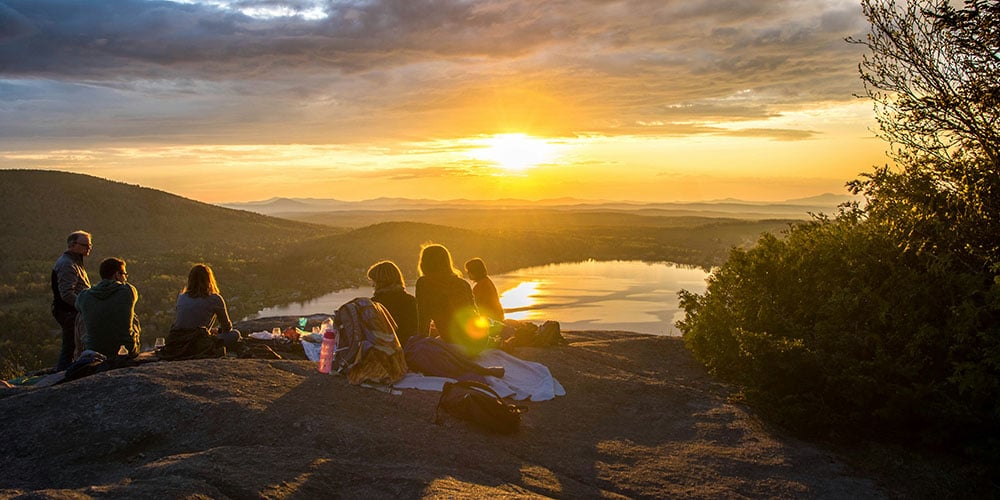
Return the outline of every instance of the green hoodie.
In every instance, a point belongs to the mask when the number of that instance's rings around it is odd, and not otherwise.
[[[116,356],[120,347],[124,345],[132,357],[139,353],[139,339],[140,329],[134,310],[139,295],[132,285],[109,279],[105,279],[79,294],[76,301],[76,306],[83,318],[86,330],[83,340],[84,348],[98,352],[110,357]]]

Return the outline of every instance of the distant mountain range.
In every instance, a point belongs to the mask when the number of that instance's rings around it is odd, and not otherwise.
[[[659,215],[688,215],[721,216],[741,218],[808,218],[809,213],[834,213],[840,204],[859,198],[851,196],[827,193],[821,195],[778,202],[757,202],[734,199],[727,199],[697,202],[648,202],[589,200],[570,198],[557,198],[533,201],[520,199],[474,200],[465,199],[441,200],[401,198],[379,198],[360,201],[347,201],[335,199],[305,198],[283,198],[279,197],[257,201],[225,203],[220,206],[274,216],[294,216],[331,212],[374,212],[430,210],[448,209],[452,210],[521,209],[542,208],[552,210],[581,211],[619,211],[655,213]]]

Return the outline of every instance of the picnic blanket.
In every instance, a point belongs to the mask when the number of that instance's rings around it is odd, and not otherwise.
[[[540,363],[523,360],[500,350],[493,349],[482,352],[474,361],[484,366],[501,366],[506,370],[503,378],[485,376],[487,383],[502,397],[512,397],[516,400],[544,401],[553,399],[557,396],[564,396],[566,392],[562,385],[553,377],[547,367]],[[417,389],[441,392],[445,382],[454,382],[454,379],[442,377],[431,377],[416,373],[408,373],[399,381],[393,384],[394,389]]]

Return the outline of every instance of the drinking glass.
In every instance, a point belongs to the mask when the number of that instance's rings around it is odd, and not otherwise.
[[[154,349],[158,349],[164,347],[165,345],[165,338],[161,337],[157,337],[155,340],[154,345]]]

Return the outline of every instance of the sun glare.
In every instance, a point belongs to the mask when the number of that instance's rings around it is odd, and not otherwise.
[[[545,140],[531,137],[524,134],[517,133],[515,134],[498,134],[483,140],[481,148],[476,149],[471,152],[472,157],[479,160],[493,163],[506,171],[520,172],[554,160],[556,156],[556,147]]]
[[[532,313],[530,309],[537,301],[536,297],[539,291],[539,287],[543,283],[537,280],[535,281],[525,281],[512,288],[503,291],[500,295],[500,301],[505,311],[505,317],[509,319],[524,320],[529,319]]]

